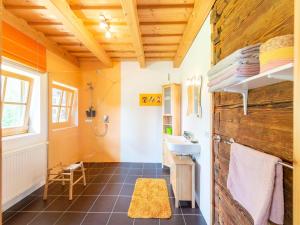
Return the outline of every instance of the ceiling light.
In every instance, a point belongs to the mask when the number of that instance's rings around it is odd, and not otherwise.
[[[105,33],[105,37],[108,39],[110,39],[112,36],[111,32],[109,31],[111,30],[107,30]]]
[[[105,21],[106,19],[104,15],[100,15],[99,17],[101,21]]]
[[[108,26],[107,22],[105,21],[101,21],[99,25],[101,29],[106,29]]]

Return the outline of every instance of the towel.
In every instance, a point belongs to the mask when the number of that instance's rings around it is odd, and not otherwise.
[[[282,166],[278,163],[280,159],[274,156],[260,152],[245,146],[235,143],[231,145],[229,172],[227,183],[227,186],[234,199],[240,203],[250,214],[253,217],[254,225],[267,225],[269,219],[276,224],[283,224],[284,218],[283,180]]]
[[[259,52],[260,44],[255,44],[257,45],[253,45],[245,47],[236,51],[220,61],[214,66],[212,67],[208,73],[208,76],[211,76],[221,71],[234,63],[245,64],[259,64]]]

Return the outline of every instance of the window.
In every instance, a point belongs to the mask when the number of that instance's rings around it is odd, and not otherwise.
[[[29,77],[24,76],[14,73],[1,70],[1,90],[2,118],[2,128],[3,136],[7,136],[25,133],[27,133],[29,128],[29,117],[30,103],[32,91],[33,79]]]
[[[74,100],[74,96],[75,94],[74,90],[64,87],[56,85],[52,85],[52,122],[54,126],[58,128],[59,127],[70,126],[72,122],[71,115]]]

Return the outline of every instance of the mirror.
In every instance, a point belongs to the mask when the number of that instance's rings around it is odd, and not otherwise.
[[[187,115],[196,115],[197,117],[201,117],[202,112],[201,109],[201,95],[202,81],[202,77],[200,76],[197,77],[195,76],[186,81],[187,83],[187,88],[188,102]]]

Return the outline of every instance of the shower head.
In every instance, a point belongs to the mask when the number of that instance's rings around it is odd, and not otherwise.
[[[108,115],[104,115],[103,118],[103,123],[108,124],[109,122],[109,116]]]
[[[92,82],[89,82],[87,83],[88,89],[93,90],[94,88]]]

